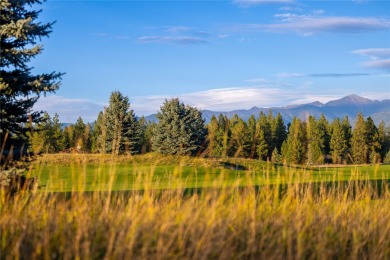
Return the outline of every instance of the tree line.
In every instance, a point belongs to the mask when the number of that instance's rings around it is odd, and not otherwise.
[[[150,122],[143,117],[137,118],[130,106],[129,98],[116,91],[111,94],[108,107],[101,111],[93,124],[83,122],[81,117],[73,124],[63,127],[57,114],[52,118],[45,112],[43,122],[27,126],[32,129],[29,133],[30,140],[29,149],[35,153],[54,153],[73,150],[92,153],[115,154],[140,154],[154,151],[162,154],[193,155],[217,158],[234,157],[268,160],[277,163],[300,164],[314,164],[333,163],[337,164],[356,163],[379,163],[390,159],[390,128],[385,126],[383,121],[377,127],[371,117],[365,118],[360,112],[357,117],[353,128],[347,116],[341,119],[336,118],[330,123],[323,114],[318,119],[310,115],[305,122],[296,117],[286,125],[280,113],[274,115],[270,110],[268,114],[261,112],[257,118],[253,115],[246,121],[236,115],[231,118],[221,114],[217,117],[213,115],[207,126],[199,109],[183,104],[178,98],[165,101],[157,115],[158,123]]]

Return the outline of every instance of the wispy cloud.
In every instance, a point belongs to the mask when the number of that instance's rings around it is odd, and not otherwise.
[[[136,42],[144,44],[151,43],[169,43],[183,45],[191,45],[206,44],[210,42],[200,37],[179,36],[144,36],[138,38]]]
[[[351,77],[371,76],[375,75],[377,74],[367,73],[316,73],[312,74],[294,73],[280,73],[275,76],[278,78],[284,79],[287,78],[300,78],[304,77],[323,78],[332,78]]]
[[[186,32],[188,31],[193,29],[191,27],[183,26],[165,26],[167,32],[172,33],[181,33]]]
[[[47,111],[52,117],[56,113],[60,115],[60,120],[63,122],[72,123],[76,122],[77,118],[81,116],[85,122],[92,122],[96,120],[98,113],[108,104],[94,102],[87,99],[67,98],[62,96],[54,95],[49,95],[51,96],[41,97],[35,105],[34,108],[35,111]]]
[[[364,63],[365,66],[369,68],[373,68],[383,70],[389,72],[390,72],[390,59],[385,59],[387,60],[375,60]]]
[[[275,14],[275,16],[280,22],[269,24],[249,24],[237,25],[234,29],[242,31],[264,31],[280,33],[285,33],[292,32],[307,36],[318,33],[363,33],[388,30],[390,29],[390,20],[371,17],[357,17],[335,16],[302,15],[300,15],[291,13]]]
[[[307,75],[300,73],[280,73],[275,76],[278,78],[291,78],[304,77]]]
[[[131,38],[127,35],[117,34],[101,33],[94,33],[96,34],[92,34],[96,37],[103,38],[120,39],[124,40],[125,39],[129,39]]]
[[[361,49],[353,51],[351,53],[369,57],[372,60],[364,63],[363,64],[364,67],[383,70],[387,72],[390,72],[390,48],[370,48],[366,49]]]
[[[388,58],[390,58],[390,48],[370,48],[366,49],[361,49],[353,51],[350,53],[362,55],[363,56],[367,56],[373,59]]]
[[[233,0],[233,3],[237,4],[244,7],[248,7],[256,5],[271,4],[286,4],[293,3],[296,1],[292,0]]]
[[[374,74],[366,73],[321,73],[319,74],[309,74],[306,76],[310,77],[331,78],[350,77],[356,77],[367,76],[371,76]]]

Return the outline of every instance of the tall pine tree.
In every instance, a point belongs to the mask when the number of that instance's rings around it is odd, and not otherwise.
[[[1,93],[0,98],[0,143],[3,144],[6,135],[8,138],[7,147],[23,142],[27,129],[24,127],[29,121],[34,124],[42,121],[41,112],[33,112],[32,108],[40,96],[47,93],[54,92],[59,88],[59,81],[62,74],[53,72],[40,74],[33,74],[32,67],[28,65],[32,59],[42,52],[43,47],[37,43],[44,37],[46,37],[50,34],[53,23],[43,23],[38,21],[40,10],[34,10],[34,5],[43,2],[38,0],[20,1],[2,0],[0,7],[0,89]]]

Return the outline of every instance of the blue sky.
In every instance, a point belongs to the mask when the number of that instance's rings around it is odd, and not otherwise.
[[[178,97],[186,103],[200,108],[221,111],[237,109],[248,109],[254,106],[263,107],[283,106],[316,101],[326,102],[353,93],[377,100],[390,99],[390,1],[351,0],[337,1],[264,0],[198,1],[48,1],[42,5],[41,21],[57,21],[49,38],[43,38],[44,52],[32,62],[36,72],[48,72],[53,70],[65,72],[60,90],[55,94],[39,100],[34,109],[47,111],[51,114],[58,113],[62,122],[74,122],[79,115],[86,121],[93,121],[100,110],[107,106],[110,93],[116,89],[128,96],[136,115],[148,115],[157,111],[165,98]]]

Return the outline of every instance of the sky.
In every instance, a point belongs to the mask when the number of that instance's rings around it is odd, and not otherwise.
[[[390,99],[390,1],[356,0],[328,1],[272,0],[262,0],[164,1],[61,1],[49,0],[35,7],[42,10],[39,20],[44,22],[56,21],[49,38],[43,38],[44,51],[31,62],[35,73],[56,71],[65,73],[60,89],[54,94],[48,94],[40,99],[33,109],[47,111],[52,115],[58,113],[62,122],[75,122],[80,115],[85,122],[93,122],[99,113],[108,103],[111,91],[119,91],[130,98],[131,107],[138,116],[156,113],[166,99],[177,97],[186,104],[202,109],[217,111],[228,111],[236,109],[249,109],[254,106],[261,107],[276,107],[320,101],[324,103],[353,93],[376,100]]]

